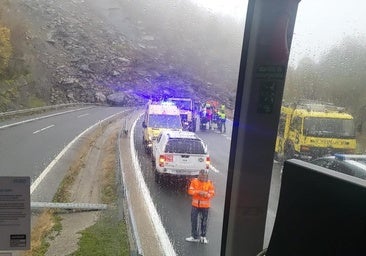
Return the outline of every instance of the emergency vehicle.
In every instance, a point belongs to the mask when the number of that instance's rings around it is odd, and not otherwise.
[[[155,138],[164,130],[181,130],[183,129],[180,116],[180,112],[178,108],[173,103],[169,102],[153,102],[147,104],[142,125],[143,127],[143,143],[147,152],[151,152],[152,143]]]
[[[172,102],[177,106],[180,111],[181,120],[182,122],[183,130],[186,130],[194,132],[196,131],[196,127],[197,119],[195,107],[194,102],[191,98],[169,98],[168,100]]]
[[[307,160],[326,155],[332,155],[336,153],[342,153],[351,154],[355,152],[356,146],[355,129],[353,116],[345,112],[344,108],[336,106],[330,103],[326,103],[313,101],[301,101],[296,104],[282,104],[275,150],[275,157],[279,160],[284,160],[292,158],[297,158]]]

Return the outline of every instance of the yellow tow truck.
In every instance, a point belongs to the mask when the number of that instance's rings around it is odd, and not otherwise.
[[[301,101],[295,104],[282,104],[275,150],[275,158],[281,161],[292,158],[297,158],[307,160],[326,155],[331,155],[338,153],[353,154],[356,149],[356,144],[354,118],[351,114],[345,112],[344,108],[335,106],[334,104],[314,101]]]

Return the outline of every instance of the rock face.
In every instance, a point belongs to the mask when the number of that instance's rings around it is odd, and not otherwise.
[[[148,98],[170,96],[186,96],[190,97],[222,99],[228,106],[232,105],[232,96],[224,89],[219,90],[208,83],[199,79],[197,75],[184,74],[165,61],[156,48],[156,54],[144,52],[155,38],[149,35],[142,36],[140,44],[131,43],[125,35],[104,23],[102,17],[95,15],[89,8],[88,1],[80,0],[61,1],[57,0],[38,0],[34,1],[18,0],[13,0],[9,2],[8,15],[17,14],[27,28],[25,39],[28,47],[27,53],[33,64],[40,66],[32,73],[39,87],[44,88],[44,97],[48,97],[49,103],[54,104],[79,102],[96,103],[108,103],[114,105],[139,105],[144,103]]]

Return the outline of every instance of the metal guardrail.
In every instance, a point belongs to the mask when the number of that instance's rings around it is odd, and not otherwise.
[[[81,203],[61,203],[43,202],[31,202],[31,209],[46,208],[61,209],[80,210],[85,210],[89,211],[102,210],[106,210],[107,208],[107,204],[101,204]]]
[[[0,118],[4,117],[13,116],[21,114],[26,114],[43,111],[50,110],[56,110],[61,108],[70,107],[81,105],[95,105],[97,104],[89,103],[69,103],[67,104],[63,104],[53,105],[41,107],[26,109],[19,110],[13,111],[4,112],[0,112]]]
[[[122,169],[122,164],[123,164],[121,156],[121,152],[120,140],[122,136],[126,136],[126,130],[128,133],[127,124],[127,117],[125,117],[124,127],[120,131],[118,136],[117,145],[117,150],[118,154],[117,161],[118,163],[116,168],[118,173],[117,176],[120,181],[121,194],[118,198],[124,198],[127,204],[123,209],[128,212],[126,220],[131,228],[130,239],[133,244],[132,244],[131,248],[135,248],[131,252],[131,256],[142,256],[143,252],[139,235],[137,229],[135,220],[131,208],[132,203],[131,202],[128,189],[124,184],[125,176],[124,178],[124,173]],[[123,208],[120,205],[119,209]]]

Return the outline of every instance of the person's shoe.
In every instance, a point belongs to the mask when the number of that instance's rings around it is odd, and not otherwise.
[[[200,240],[201,243],[206,244],[208,243],[208,241],[206,237],[201,237]]]
[[[188,237],[185,239],[185,240],[189,242],[198,242],[201,240],[197,238],[195,238],[192,236]]]

